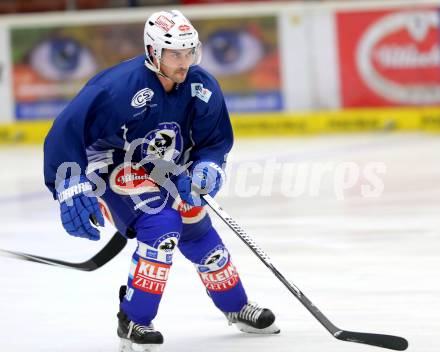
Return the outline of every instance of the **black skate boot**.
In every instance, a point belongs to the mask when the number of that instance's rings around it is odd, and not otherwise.
[[[151,322],[148,326],[137,324],[129,319],[125,313],[120,309],[117,315],[118,319],[118,326],[117,333],[121,340],[119,352],[157,352],[163,343],[163,337],[160,332],[155,330],[153,325]],[[122,300],[125,293],[126,287],[122,286],[120,290],[120,300]]]
[[[231,312],[225,313],[230,325],[235,324],[240,331],[249,333],[264,334],[278,334],[280,330],[275,323],[275,316],[272,311],[266,308],[260,308],[256,303],[249,302],[238,312]]]
[[[155,330],[153,324],[147,326],[135,323],[129,320],[125,313],[121,309],[118,314],[118,325],[117,334],[121,339],[120,348],[120,352],[157,352],[163,343],[163,337],[161,333]]]

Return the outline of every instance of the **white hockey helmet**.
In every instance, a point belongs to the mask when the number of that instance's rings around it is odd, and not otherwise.
[[[154,13],[146,20],[144,31],[144,42],[147,60],[146,61],[146,66],[153,71],[161,74],[160,69],[160,65],[163,49],[172,49],[176,50],[189,49],[193,49],[194,60],[192,64],[195,65],[199,64],[201,60],[201,44],[198,37],[198,33],[188,19],[178,10],[173,10],[169,11],[162,11]],[[152,54],[157,59],[157,65],[155,65],[152,59]],[[150,53],[150,46],[152,49],[152,53]]]

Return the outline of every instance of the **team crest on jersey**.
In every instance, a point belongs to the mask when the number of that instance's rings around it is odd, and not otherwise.
[[[191,95],[192,97],[196,97],[207,103],[208,103],[209,100],[212,94],[212,93],[209,89],[205,88],[204,88],[202,83],[192,83],[191,86]]]
[[[154,95],[154,91],[147,87],[138,91],[133,97],[131,102],[131,106],[135,108],[139,108],[144,107],[147,103],[147,102],[151,101]]]
[[[167,122],[165,123],[160,123],[157,128],[146,135],[142,145],[142,156],[145,157],[152,156],[170,161],[178,158],[182,151],[183,146],[183,142],[180,130],[180,126],[176,123],[172,122]]]

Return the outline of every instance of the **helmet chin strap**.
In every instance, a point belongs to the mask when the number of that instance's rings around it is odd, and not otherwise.
[[[160,63],[158,60],[159,64],[159,67],[157,67],[147,58],[144,63],[146,67],[154,72],[160,76],[171,81],[171,82],[176,83],[169,77],[164,74],[160,69]]]

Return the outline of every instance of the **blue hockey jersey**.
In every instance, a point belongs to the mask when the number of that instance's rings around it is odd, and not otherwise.
[[[122,153],[134,146],[137,150],[134,156],[136,162],[149,155],[157,156],[182,164],[188,161],[213,161],[220,166],[224,166],[226,156],[232,147],[233,137],[229,116],[220,87],[215,79],[199,66],[190,67],[186,80],[181,84],[176,85],[170,93],[165,91],[155,73],[144,66],[145,56],[141,55],[103,71],[91,79],[56,119],[45,140],[44,147],[44,171],[45,183],[55,196],[55,184],[57,169],[63,162],[75,162],[80,166],[82,175],[86,173],[87,164],[93,163],[111,165],[115,153]]]

